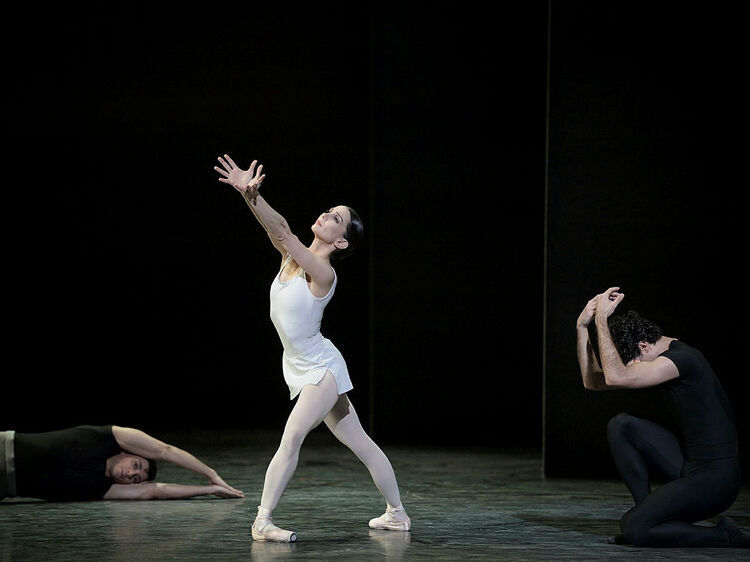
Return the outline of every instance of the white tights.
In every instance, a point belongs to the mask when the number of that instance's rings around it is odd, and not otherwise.
[[[286,424],[279,448],[272,459],[267,469],[261,501],[261,507],[271,511],[276,507],[297,466],[301,446],[308,433],[323,421],[336,437],[345,445],[365,464],[371,475],[376,486],[391,507],[397,507],[401,505],[399,490],[393,469],[387,457],[365,432],[351,403],[346,394],[338,395],[335,379],[329,370],[319,384],[305,386],[298,397]]]

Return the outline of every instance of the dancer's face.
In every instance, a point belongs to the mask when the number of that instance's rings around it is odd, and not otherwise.
[[[320,215],[311,228],[317,237],[328,243],[334,243],[341,240],[345,240],[344,236],[351,219],[351,215],[347,206],[339,205],[328,210]]]
[[[148,477],[149,461],[142,457],[125,453],[121,453],[113,458],[113,462],[110,467],[110,476],[113,481],[118,484],[133,484],[146,481]]]

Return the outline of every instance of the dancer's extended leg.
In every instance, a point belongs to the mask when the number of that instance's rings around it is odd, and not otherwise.
[[[341,395],[333,408],[325,418],[326,425],[341,442],[351,449],[358,458],[364,463],[371,475],[376,486],[387,501],[387,509],[385,514],[370,521],[370,527],[378,529],[397,530],[410,530],[410,520],[403,508],[396,477],[391,464],[387,457],[368,435],[364,430],[353,406],[346,395]]]
[[[284,492],[297,466],[301,446],[307,434],[320,423],[336,403],[338,395],[335,379],[331,373],[327,372],[323,379],[316,385],[305,386],[298,397],[284,430],[280,445],[269,465],[266,473],[261,503],[258,509],[258,515],[253,525],[253,538],[257,540],[267,540],[287,542],[296,540],[296,534],[289,531],[285,531],[273,525],[271,515]]]

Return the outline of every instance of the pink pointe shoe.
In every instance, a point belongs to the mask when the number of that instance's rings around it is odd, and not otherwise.
[[[369,527],[373,529],[399,531],[409,531],[411,526],[410,519],[401,505],[395,508],[388,506],[386,511],[382,516],[369,520]]]
[[[256,541],[283,542],[287,543],[296,542],[298,538],[297,534],[291,531],[285,530],[275,526],[270,515],[270,510],[258,506],[258,514],[252,526],[251,530],[252,538]]]

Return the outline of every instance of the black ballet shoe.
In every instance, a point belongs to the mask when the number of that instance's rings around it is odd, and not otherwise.
[[[750,548],[750,534],[744,531],[728,516],[721,516],[716,526],[721,528],[727,532],[729,540],[729,546],[735,548]]]
[[[625,545],[630,544],[622,533],[617,535],[608,537],[607,542],[610,544]]]

